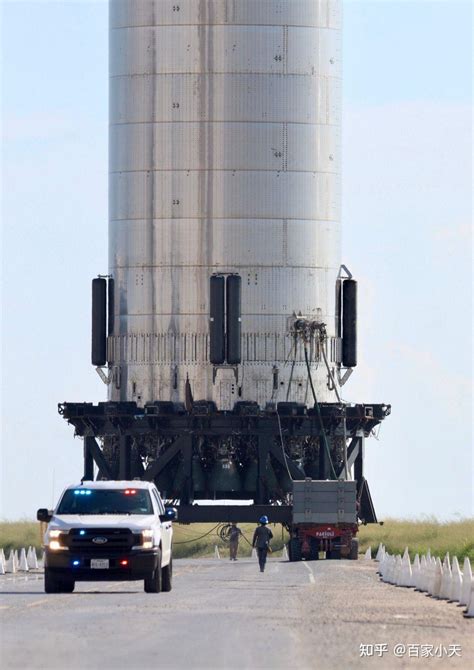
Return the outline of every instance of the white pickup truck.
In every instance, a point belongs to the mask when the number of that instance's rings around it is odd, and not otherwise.
[[[136,480],[130,481],[110,481],[85,481],[75,486],[69,486],[63,492],[55,510],[38,509],[37,520],[49,523],[44,536],[45,556],[44,561],[46,593],[69,593],[73,591],[76,581],[103,581],[144,580],[144,590],[149,593],[172,590],[172,520],[176,518],[176,510],[165,507],[155,484]]]

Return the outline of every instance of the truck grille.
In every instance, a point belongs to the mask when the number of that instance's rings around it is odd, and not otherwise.
[[[63,544],[72,550],[77,551],[109,552],[114,549],[121,550],[127,550],[136,545],[141,544],[141,533],[134,534],[129,529],[93,528],[82,528],[80,529],[71,529],[68,534],[63,539]]]

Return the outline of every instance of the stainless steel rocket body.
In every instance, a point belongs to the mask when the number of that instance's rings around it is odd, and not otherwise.
[[[312,402],[301,341],[296,342],[291,330],[298,315],[326,324],[328,338],[321,346],[313,337],[308,344],[313,380],[319,401],[335,401],[320,348],[324,345],[330,369],[339,367],[341,353],[336,283],[340,265],[340,1],[326,0],[113,0],[110,4],[110,145],[109,272],[114,280],[114,321],[108,341],[108,356],[115,378],[109,389],[109,400],[134,400],[140,405],[157,400],[183,401],[187,376],[195,399],[214,400],[219,409],[231,409],[237,400],[256,400],[262,408],[269,401]],[[238,274],[242,279],[242,364],[232,366],[209,363],[209,280],[215,273]]]

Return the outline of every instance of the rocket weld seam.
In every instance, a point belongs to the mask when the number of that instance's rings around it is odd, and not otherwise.
[[[284,123],[290,126],[293,125],[331,127],[340,130],[339,124],[322,122],[310,122],[287,120],[274,121],[260,120],[224,120],[220,119],[212,120],[207,119],[205,120],[200,119],[190,120],[172,119],[168,120],[134,121],[118,121],[109,123],[109,127],[127,125],[131,125],[178,124],[194,124],[199,125],[206,124],[210,125],[225,124],[239,125],[243,124],[268,125],[273,125],[278,126]]]
[[[207,216],[153,216],[152,221],[207,221],[211,219],[214,221],[298,221],[312,221],[315,223],[321,223],[325,221],[329,223],[335,223],[340,224],[340,219],[331,219],[327,217],[321,218],[306,218],[302,216],[293,217],[285,216],[278,218],[270,216],[215,216],[210,214]],[[145,216],[125,216],[119,219],[115,218],[109,218],[109,223],[113,223],[121,221],[147,221],[151,220]]]
[[[110,267],[119,270],[145,270],[153,268],[154,269],[168,269],[172,268],[189,269],[213,269],[222,269],[230,266],[222,264],[216,265],[183,264],[163,265],[158,264],[148,265],[123,265],[115,265]],[[293,264],[289,265],[264,265],[260,263],[252,265],[246,265],[232,264],[232,268],[248,269],[252,270],[256,268],[260,269],[287,270],[299,269],[304,270],[312,270],[333,271],[339,268],[335,266],[303,265],[297,265]]]
[[[275,28],[275,29],[288,27],[289,28],[306,28],[338,32],[342,32],[340,27],[325,26],[310,24],[291,24],[247,23],[162,23],[160,24],[126,25],[111,27],[111,31],[141,28],[150,28],[173,27],[178,29],[185,27],[193,27],[197,28],[202,27],[242,27],[244,28],[259,27]]]
[[[136,317],[149,316],[161,317],[166,316],[196,316],[209,318],[208,313],[204,312],[134,312],[115,312],[116,316],[132,316]],[[263,313],[260,311],[256,313],[246,312],[242,312],[242,316],[249,317],[269,317],[288,318],[288,312],[274,313]],[[242,335],[250,335],[254,334],[262,336],[265,333],[261,331],[244,331]],[[134,334],[132,333],[114,336],[109,336],[114,338],[127,337]],[[274,337],[275,333],[266,333],[270,337]],[[327,313],[326,316],[331,317],[335,315]],[[287,333],[286,337],[291,337]],[[335,336],[333,337],[336,339],[340,339]],[[150,333],[153,335],[158,333]],[[201,333],[205,335],[208,333]]]
[[[109,74],[109,79],[125,78],[151,76],[180,76],[221,75],[229,76],[236,75],[240,76],[244,75],[267,76],[274,76],[286,79],[289,77],[304,77],[325,79],[343,81],[341,76],[325,74],[314,74],[307,72],[294,72],[290,71],[286,73],[282,71],[261,71],[243,70],[213,71],[209,70],[203,71],[191,71],[158,72],[145,72],[131,73]]]
[[[288,220],[295,221],[311,221],[315,223],[322,224],[328,223],[330,224],[339,223],[339,219],[335,220],[331,219],[323,218],[303,219],[283,217],[234,217],[230,216],[222,217],[211,216],[201,217],[174,217],[171,216],[167,217],[153,217],[159,220],[167,220],[174,223],[180,220],[181,218],[185,220],[196,219],[196,221],[206,220],[210,218],[217,221],[224,221],[229,220],[234,221],[251,222],[255,220],[268,221],[280,224]],[[110,222],[131,220],[136,221],[142,221],[145,223],[149,223],[149,218],[145,217],[136,217],[138,218],[124,219],[109,219]]]
[[[146,167],[137,169],[127,169],[109,170],[109,175],[116,174],[143,173],[157,172],[168,173],[184,172],[188,173],[209,172],[260,172],[282,173],[286,172],[290,173],[313,174],[329,174],[338,175],[340,171],[318,170],[306,170],[286,168],[223,168],[219,167],[213,168],[161,168]]]

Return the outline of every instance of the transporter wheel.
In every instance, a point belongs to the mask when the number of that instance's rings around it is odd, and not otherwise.
[[[309,559],[312,560],[318,560],[319,558],[319,541],[315,538],[310,538],[310,550]]]
[[[349,557],[350,560],[358,560],[359,548],[359,541],[356,537],[351,540],[351,543]]]
[[[59,593],[60,583],[57,577],[49,568],[45,568],[44,573],[44,589],[45,593]]]
[[[145,578],[144,583],[144,591],[147,593],[158,593],[161,591],[162,583],[161,553],[161,550],[158,550],[157,557],[156,566],[153,572],[149,576]]]
[[[302,559],[301,542],[296,538],[291,538],[288,544],[288,552],[290,562],[301,561]]]
[[[162,568],[162,579],[161,590],[164,592],[170,592],[172,589],[172,574],[173,570],[172,563],[172,559],[171,557],[168,565]]]

